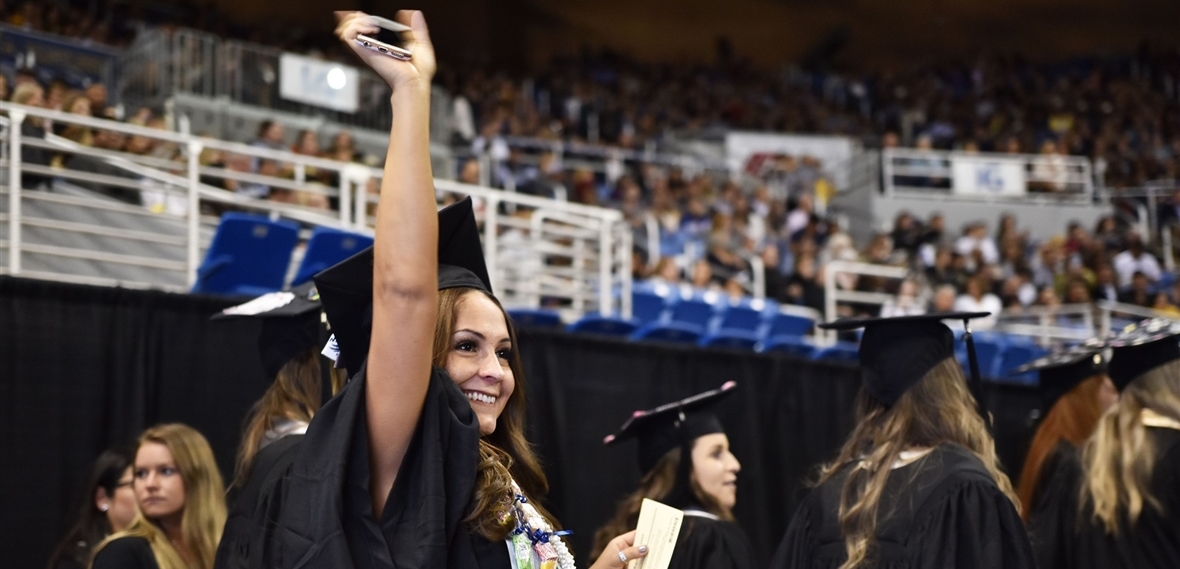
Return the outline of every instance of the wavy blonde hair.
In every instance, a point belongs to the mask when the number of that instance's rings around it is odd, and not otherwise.
[[[1085,472],[1079,503],[1083,518],[1088,515],[1102,525],[1108,534],[1118,535],[1121,531],[1119,514],[1125,514],[1127,522],[1133,527],[1146,506],[1161,511],[1162,506],[1149,490],[1158,450],[1146,435],[1146,428],[1141,419],[1142,410],[1147,409],[1173,419],[1180,420],[1180,359],[1154,368],[1131,382],[1124,390],[1118,403],[1101,418],[1093,436],[1082,449]]]
[[[128,528],[107,538],[95,550],[95,554],[112,541],[125,537],[139,537],[147,540],[160,569],[211,569],[227,515],[224,500],[224,486],[211,449],[206,439],[196,430],[178,423],[160,425],[147,429],[139,439],[139,446],[149,443],[159,443],[168,448],[184,483],[185,499],[181,528],[183,542],[192,554],[194,565],[189,565],[155,520],[148,519],[141,511]]]
[[[832,479],[852,464],[860,463],[849,470],[842,489],[838,517],[845,543],[847,559],[839,569],[850,569],[868,565],[878,522],[878,509],[891,469],[903,450],[950,444],[960,445],[979,458],[999,488],[1019,510],[1019,504],[1009,479],[1000,468],[993,440],[979,414],[961,369],[955,358],[947,358],[938,364],[900,397],[891,408],[870,399],[862,388],[857,405],[858,423],[835,460],[822,467],[819,484]]]
[[[494,542],[506,539],[515,525],[515,518],[510,514],[515,495],[512,485],[514,479],[535,508],[557,529],[557,520],[542,507],[539,500],[548,493],[548,482],[537,457],[525,435],[525,420],[527,405],[525,398],[525,379],[519,353],[519,343],[512,321],[494,296],[472,288],[452,288],[439,291],[438,311],[433,348],[433,366],[443,369],[452,346],[452,337],[459,311],[465,298],[471,294],[483,294],[493,302],[504,315],[512,347],[512,355],[509,359],[509,366],[514,376],[515,388],[497,422],[495,432],[480,438],[480,457],[475,487],[465,522],[469,524],[473,531]]]
[[[1017,492],[1022,504],[1022,516],[1026,522],[1038,496],[1044,463],[1061,440],[1080,447],[1090,437],[1103,414],[1099,401],[1099,393],[1107,379],[1105,374],[1100,373],[1080,382],[1058,400],[1047,413],[1034,435],[1022,469]]]

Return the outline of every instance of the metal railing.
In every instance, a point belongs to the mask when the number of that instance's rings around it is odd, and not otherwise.
[[[332,110],[285,99],[280,94],[279,68],[282,50],[269,46],[229,39],[187,28],[168,30],[160,28],[146,28],[138,34],[135,41],[123,54],[123,71],[118,90],[121,96],[133,104],[161,106],[175,93],[187,93],[203,97],[226,99],[233,102],[319,117],[344,125],[380,131],[386,130],[391,120],[391,108],[388,102],[389,88],[376,74],[366,69],[358,69],[358,110],[353,113]]]
[[[882,150],[882,177],[886,194],[941,199],[1027,200],[1036,198],[1059,201],[1067,200],[1088,203],[1094,198],[1093,166],[1090,160],[1077,156],[955,152],[894,148]]]
[[[180,273],[191,287],[206,246],[204,239],[218,222],[217,213],[230,209],[251,211],[299,222],[306,227],[319,225],[372,234],[377,195],[370,190],[379,187],[380,169],[192,135],[0,102],[4,133],[0,152],[8,196],[7,233],[0,247],[7,255],[3,271],[9,274],[30,274],[21,268],[24,253],[62,257],[86,257],[92,260]],[[468,194],[478,201],[489,272],[507,307],[552,305],[571,316],[592,311],[629,317],[631,233],[618,211],[439,180],[435,182],[440,201],[452,194]],[[105,208],[125,214],[184,224],[176,234],[159,234],[140,227],[108,227],[59,219],[25,218],[21,206],[31,199],[91,208]],[[30,226],[73,234],[145,241],[184,250],[178,261],[113,251],[23,243],[22,231]],[[53,134],[25,136],[21,127],[27,120],[48,132],[66,126],[125,137],[151,152],[133,152],[83,145]],[[87,199],[60,194],[58,185],[85,186],[98,193],[120,196],[124,201]],[[39,278],[117,284],[91,275],[37,274]],[[22,153],[55,154],[53,165],[22,160]],[[277,199],[258,199],[245,190],[267,188]],[[535,260],[525,272],[512,256],[526,255]],[[47,183],[35,188],[28,187],[33,177]],[[145,208],[144,197],[151,197],[156,211]],[[152,287],[151,282],[120,283]]]

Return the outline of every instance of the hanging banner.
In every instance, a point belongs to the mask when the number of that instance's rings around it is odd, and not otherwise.
[[[953,193],[963,195],[1022,196],[1028,194],[1024,158],[983,157],[976,155],[966,155],[955,153],[951,155],[952,183]]]
[[[358,108],[358,92],[359,74],[356,68],[284,52],[280,57],[280,69],[279,78],[280,94],[284,99],[348,113],[355,113]]]
[[[783,157],[789,156],[800,162],[809,157],[818,161],[820,168],[839,189],[848,187],[850,161],[858,143],[851,138],[839,136],[777,134],[747,132],[731,132],[726,134],[725,143],[726,156],[730,171],[735,174],[743,174],[763,178],[783,175],[776,163]]]

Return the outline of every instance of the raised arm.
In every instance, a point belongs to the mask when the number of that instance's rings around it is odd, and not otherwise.
[[[370,463],[370,483],[375,515],[379,517],[412,437],[423,406],[431,372],[432,343],[437,309],[437,211],[429,152],[429,111],[431,80],[435,70],[434,54],[423,15],[416,11],[399,11],[395,19],[413,29],[402,33],[407,48],[413,52],[412,61],[401,61],[356,45],[357,34],[375,35],[379,29],[366,14],[358,12],[337,12],[337,35],[392,87],[392,123],[380,194],[374,251],[373,312],[371,342],[367,364],[366,405]]]

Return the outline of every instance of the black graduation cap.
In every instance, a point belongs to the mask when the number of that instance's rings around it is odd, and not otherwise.
[[[1038,390],[1041,396],[1044,411],[1050,410],[1057,400],[1083,381],[1097,374],[1104,372],[1104,362],[1100,350],[1093,347],[1083,346],[1044,356],[1012,370],[1011,374],[1016,375],[1036,370],[1039,377]]]
[[[258,340],[259,352],[268,380],[273,380],[284,365],[309,349],[317,347],[321,343],[322,333],[321,305],[316,287],[310,282],[288,291],[267,293],[243,304],[228,308],[213,316],[211,320],[221,320],[250,318],[260,320],[261,324]]]
[[[841,331],[865,328],[859,347],[859,361],[865,389],[868,395],[889,408],[913,385],[940,362],[954,356],[954,333],[941,321],[946,320],[962,320],[967,324],[970,319],[988,316],[988,312],[954,312],[923,315],[881,318],[846,319],[819,325],[820,328]],[[978,389],[978,364],[972,361],[973,391]],[[974,361],[974,347],[968,332],[964,335],[968,345],[969,355]],[[980,394],[976,392],[977,403],[981,400]]]
[[[372,321],[373,247],[369,247],[347,259],[315,275],[313,279],[319,289],[325,313],[340,351],[337,366],[347,368],[349,374],[355,374],[366,359],[369,346]],[[471,199],[467,197],[439,211],[438,272],[439,290],[464,287],[478,289],[491,294],[491,288]]]
[[[1105,346],[1114,348],[1108,372],[1117,389],[1121,392],[1136,378],[1155,368],[1180,358],[1180,340],[1176,339],[1180,332],[1180,324],[1170,319],[1154,318],[1129,326],[1105,342]]]
[[[719,420],[708,408],[736,389],[736,382],[728,381],[719,388],[699,394],[649,410],[638,410],[623,424],[618,433],[604,437],[604,444],[609,445],[637,437],[639,445],[638,459],[643,473],[649,472],[664,455],[704,435],[725,432]]]

